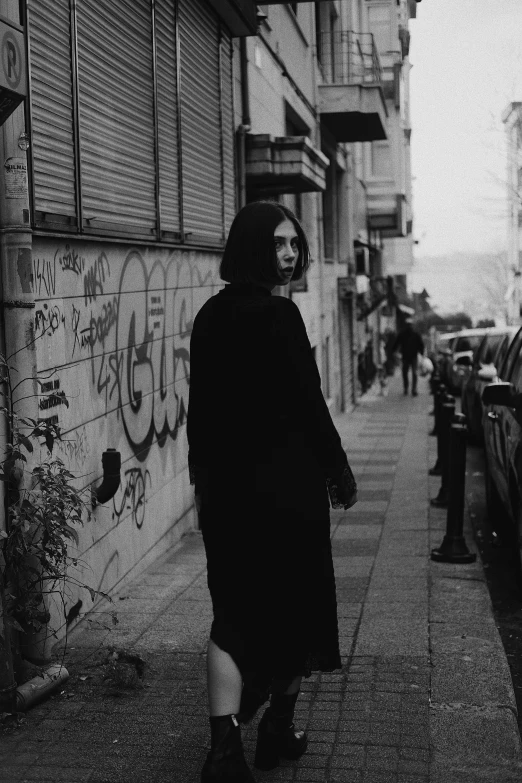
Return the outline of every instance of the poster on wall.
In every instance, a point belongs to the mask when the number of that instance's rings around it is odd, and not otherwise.
[[[27,164],[25,159],[20,157],[11,157],[6,159],[4,164],[5,176],[5,197],[9,199],[25,199],[28,193],[27,170]]]

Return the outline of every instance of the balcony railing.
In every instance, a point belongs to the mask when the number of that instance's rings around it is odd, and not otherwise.
[[[324,32],[320,34],[318,56],[322,69],[325,82],[331,84],[342,84],[346,85],[368,83],[380,83],[382,78],[382,71],[378,53],[372,33],[361,33],[348,30],[337,32]]]

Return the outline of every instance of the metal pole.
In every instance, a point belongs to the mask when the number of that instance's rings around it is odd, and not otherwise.
[[[441,476],[442,476],[441,486],[437,497],[430,500],[431,506],[447,508],[449,500],[449,478],[450,474],[449,469],[450,435],[451,422],[455,412],[455,398],[450,395],[445,395],[440,414],[440,431],[438,435],[438,441],[440,445]]]
[[[449,466],[449,489],[446,534],[440,547],[432,550],[431,559],[438,562],[469,563],[476,561],[476,554],[470,552],[466,544],[463,534],[463,526],[465,498],[466,444],[467,427],[464,414],[456,414],[450,427]]]
[[[34,303],[32,264],[32,245],[27,178],[27,159],[25,150],[19,143],[20,135],[26,131],[24,105],[22,104],[8,118],[0,128],[0,152],[2,163],[0,167],[0,290],[1,294],[0,349],[12,366],[16,367],[16,380],[19,385],[13,403],[17,414],[38,418],[36,376],[36,358],[34,344]],[[0,711],[12,711],[15,690],[12,639],[11,629],[4,623],[3,638],[0,642]],[[9,16],[16,24],[21,22],[19,14],[12,3]],[[16,187],[10,172],[11,164],[18,171]],[[8,530],[8,521],[7,517],[0,521],[0,530]],[[8,433],[4,433],[5,423],[0,424],[2,442]],[[5,595],[1,595],[0,601],[5,609]],[[5,504],[0,501],[0,508],[9,506],[7,498]],[[4,493],[3,482],[0,495]],[[0,591],[4,588],[0,581]]]

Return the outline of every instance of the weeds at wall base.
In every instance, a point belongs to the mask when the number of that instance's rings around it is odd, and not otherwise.
[[[91,519],[91,487],[77,488],[77,479],[58,457],[53,456],[54,443],[60,439],[60,428],[49,420],[17,415],[14,391],[20,382],[13,386],[10,367],[4,357],[0,357],[0,384],[3,389],[3,403],[0,407],[7,431],[7,441],[0,459],[0,479],[4,488],[5,530],[0,528],[0,594],[2,610],[0,616],[0,694],[9,694],[0,704],[0,710],[7,708],[13,713],[12,687],[23,684],[18,680],[25,677],[21,658],[50,664],[50,649],[57,639],[56,629],[50,628],[51,613],[49,609],[50,601],[55,601],[63,611],[64,622],[68,625],[70,620],[66,612],[66,595],[72,587],[76,593],[86,590],[93,602],[97,597],[110,598],[106,594],[93,589],[78,577],[79,559],[69,555],[70,547],[79,544],[78,529]],[[42,389],[42,382],[38,379],[29,379]],[[61,403],[68,405],[68,401],[62,398]]]

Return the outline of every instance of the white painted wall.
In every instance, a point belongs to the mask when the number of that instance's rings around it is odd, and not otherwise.
[[[200,306],[220,288],[217,254],[105,243],[35,239],[33,247],[33,274],[36,299],[35,330],[39,377],[65,393],[69,404],[47,408],[42,400],[42,417],[56,416],[64,436],[57,448],[58,455],[78,478],[79,487],[101,480],[102,454],[108,447],[117,449],[122,455],[122,483],[115,497],[105,505],[97,507],[81,531],[78,555],[83,563],[83,578],[93,588],[109,592],[142,569],[196,523],[187,465],[186,417],[190,368],[189,343],[192,322]],[[79,597],[73,589],[66,603],[72,606]],[[84,591],[82,612],[91,607]]]

